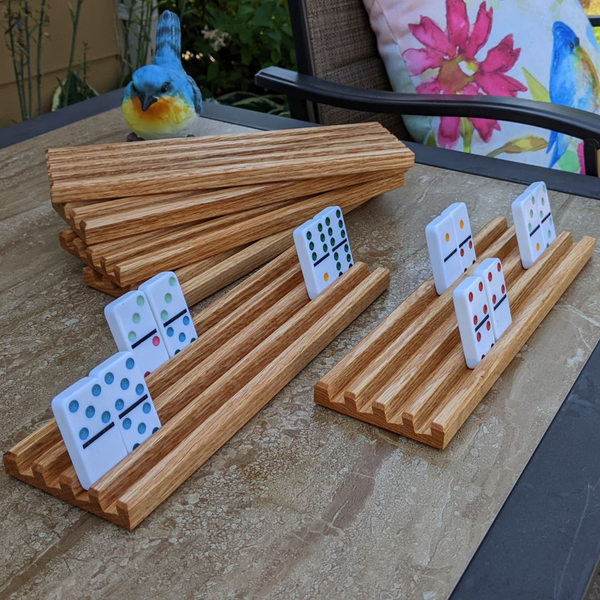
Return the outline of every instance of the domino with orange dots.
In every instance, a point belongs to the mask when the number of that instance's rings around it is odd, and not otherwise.
[[[452,218],[456,235],[458,239],[458,252],[463,270],[466,271],[470,266],[476,262],[476,256],[474,242],[467,209],[465,202],[458,202],[452,204],[442,212],[442,215],[450,215]]]
[[[313,299],[336,280],[353,265],[354,261],[341,208],[336,205],[323,210],[312,219],[296,229],[293,235],[295,245],[309,298]]]
[[[512,211],[517,239],[523,268],[527,269],[531,267],[556,237],[554,223],[546,186],[543,182],[537,182],[530,185],[512,204]]]
[[[464,272],[459,251],[459,239],[456,233],[452,216],[448,214],[442,214],[426,226],[426,237],[436,291],[440,295],[450,287],[460,276]]]

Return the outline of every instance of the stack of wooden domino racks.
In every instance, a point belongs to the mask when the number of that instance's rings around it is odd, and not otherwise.
[[[51,149],[47,153],[52,205],[71,228],[60,233],[60,245],[83,262],[85,283],[117,297],[161,271],[175,270],[185,292],[196,291],[188,300],[190,305],[263,264],[292,246],[292,230],[327,206],[339,205],[345,213],[375,196],[403,185],[405,173],[414,163],[414,154],[378,123],[363,124],[221,136]]]

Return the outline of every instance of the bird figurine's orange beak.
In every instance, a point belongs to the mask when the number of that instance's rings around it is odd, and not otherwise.
[[[139,96],[142,110],[145,111],[153,104],[157,102],[159,100],[155,97],[150,95],[146,95],[140,94]]]

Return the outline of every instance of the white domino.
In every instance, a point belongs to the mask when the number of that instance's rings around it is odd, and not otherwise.
[[[133,352],[119,352],[108,359],[91,371],[90,376],[95,377],[101,381],[111,405],[111,410],[115,415],[115,421],[128,453],[132,452],[144,441],[160,428],[161,424],[142,373],[136,364],[136,360]]]
[[[137,364],[145,377],[147,375],[169,359],[169,355],[148,301],[144,293],[138,290],[129,292],[109,304],[105,308],[105,316],[112,334],[119,350],[133,352]]]
[[[491,313],[492,323],[495,338],[497,342],[503,334],[508,328],[512,322],[512,318],[509,303],[508,294],[501,261],[497,258],[490,258],[483,261],[475,270],[473,274],[482,278],[484,285]]]
[[[312,219],[296,229],[293,235],[295,245],[309,297],[313,299],[351,267],[354,263],[342,210],[336,205],[323,210]]]
[[[450,215],[452,218],[456,235],[458,239],[458,244],[459,254],[463,271],[466,271],[470,266],[476,262],[476,256],[474,242],[467,209],[465,202],[458,202],[451,205],[442,212],[442,215]]]
[[[108,392],[102,381],[95,377],[86,377],[71,386],[55,397],[52,402],[52,410],[73,465],[82,487],[87,490],[99,479],[127,455],[127,450],[117,425],[117,412],[111,404]]]
[[[535,193],[539,201],[539,214],[542,233],[542,236],[544,240],[545,248],[548,248],[552,242],[556,239],[556,234],[553,216],[546,186],[544,182],[539,182],[536,184],[538,186]]]
[[[464,271],[459,254],[458,239],[455,229],[452,216],[448,214],[442,214],[426,226],[426,237],[436,290],[440,295],[450,287],[460,276]]]
[[[176,274],[172,272],[163,272],[150,279],[140,286],[139,290],[145,293],[170,357],[172,357],[198,338],[192,318]]]
[[[456,287],[453,293],[453,298],[460,335],[467,366],[472,369],[477,366],[495,343],[495,338],[490,316],[490,309],[482,277],[468,277]]]
[[[552,214],[545,184],[541,181],[530,185],[512,204],[512,211],[522,264],[525,269],[529,268],[533,265],[556,236]],[[544,218],[544,225],[541,223]]]

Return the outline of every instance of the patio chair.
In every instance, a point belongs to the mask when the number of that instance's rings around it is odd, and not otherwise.
[[[400,115],[475,117],[517,122],[559,132],[583,140],[586,174],[598,177],[598,160],[600,145],[600,115],[554,104],[515,98],[487,96],[456,96],[394,93],[391,89],[362,0],[288,0],[297,56],[298,72],[276,67],[263,68],[256,76],[256,84],[288,96],[292,117],[326,125],[377,120],[402,140],[411,140]],[[600,26],[600,17],[591,17],[592,25]]]

